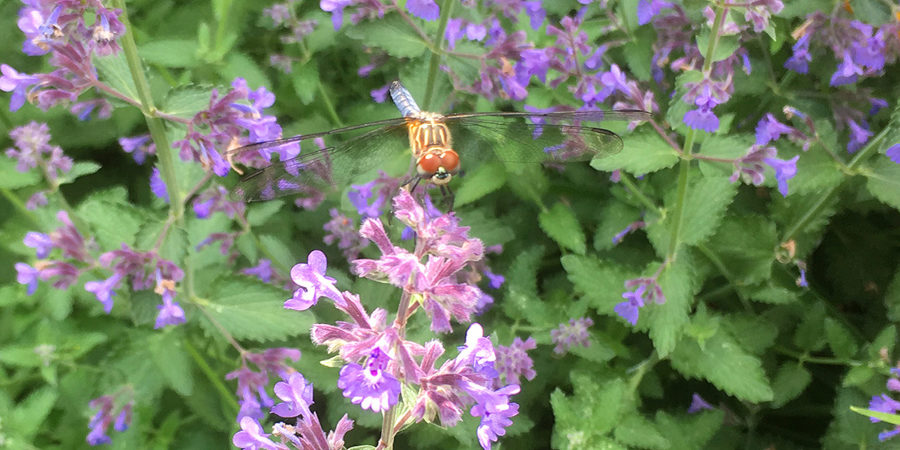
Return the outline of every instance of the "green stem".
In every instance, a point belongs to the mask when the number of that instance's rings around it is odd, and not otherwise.
[[[4,188],[0,188],[0,193],[20,212],[20,216],[27,218],[36,229],[40,229],[40,223],[34,214],[26,208],[20,198],[12,193],[9,189]]]
[[[344,125],[336,111],[332,101],[320,79],[317,81],[318,87],[319,92],[326,110],[333,121],[338,127],[343,127]]]
[[[232,391],[222,383],[221,376],[214,371],[198,351],[187,338],[181,341],[187,351],[192,357],[198,367],[204,374],[209,382],[220,392],[221,396],[231,407],[235,411],[239,410],[239,406]]]
[[[446,27],[452,11],[455,0],[443,0],[441,7],[441,15],[439,21],[435,45],[437,51],[432,51],[427,76],[425,93],[423,101],[423,107],[427,110],[432,107],[431,103],[433,98],[437,75],[439,68]]]
[[[642,193],[628,174],[620,171],[620,183],[625,186],[628,191],[637,198],[640,203],[642,203],[647,210],[659,212],[659,207],[650,199]]]

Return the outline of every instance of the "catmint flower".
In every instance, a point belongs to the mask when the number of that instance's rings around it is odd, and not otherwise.
[[[640,0],[637,5],[638,25],[644,25],[649,23],[652,18],[660,13],[662,9],[672,8],[673,4],[664,0]]]
[[[155,323],[154,328],[157,329],[170,325],[179,325],[186,321],[184,311],[174,299],[176,293],[174,281],[162,277],[159,270],[156,271],[157,283],[154,292],[162,296],[163,304],[157,305],[158,313]]]
[[[0,90],[13,93],[10,99],[10,111],[17,111],[23,106],[26,100],[30,87],[36,85],[40,80],[38,77],[18,72],[10,66],[5,64],[0,64],[0,73],[3,73],[0,77]]]
[[[437,20],[440,14],[439,6],[432,0],[407,0],[406,7],[410,13],[416,17],[429,21]]]
[[[368,409],[376,413],[385,411],[397,403],[399,399],[401,383],[386,370],[391,359],[377,347],[370,353],[365,369],[358,364],[352,363],[346,365],[341,369],[337,386],[343,390],[343,395],[351,400],[351,403],[360,405],[362,409]]]
[[[264,433],[262,428],[257,419],[247,416],[243,416],[240,421],[241,430],[233,436],[232,443],[236,446],[243,449],[259,449],[274,450],[287,449],[287,447],[281,444],[277,444],[269,439],[269,434]]]
[[[274,390],[275,393],[283,402],[272,407],[271,412],[285,418],[296,417],[302,414],[310,414],[309,406],[313,403],[313,385],[307,382],[303,375],[297,372],[291,374],[287,380],[276,383]]]
[[[341,28],[343,21],[343,10],[352,3],[352,0],[320,0],[320,7],[323,11],[332,13],[332,22],[335,30],[339,30]]]
[[[640,309],[649,301],[654,301],[658,304],[665,303],[665,297],[661,288],[655,278],[641,278],[626,280],[625,285],[626,290],[634,288],[634,291],[626,292],[621,295],[627,300],[616,305],[614,311],[632,325],[636,325],[638,318]]]
[[[520,375],[529,381],[535,378],[536,374],[533,368],[533,360],[528,356],[527,351],[535,349],[537,345],[535,340],[531,337],[524,341],[520,338],[516,337],[509,347],[499,345],[495,348],[496,360],[495,368],[503,378],[506,383],[518,384]]]
[[[46,195],[46,191],[40,191],[30,196],[25,205],[26,209],[30,210],[34,210],[42,206],[46,206],[49,202],[49,201]]]
[[[354,220],[340,213],[333,207],[329,212],[331,219],[322,228],[328,232],[323,238],[324,243],[330,245],[336,242],[339,249],[341,249],[344,256],[347,260],[352,260],[357,258],[361,250],[367,246],[368,242],[361,238],[359,231],[356,228]]]
[[[243,216],[246,206],[243,202],[230,200],[228,191],[223,186],[215,186],[202,192],[193,202],[192,206],[197,218],[202,219],[208,218],[214,213],[220,211],[224,213],[230,218],[237,216]]]
[[[257,266],[242,269],[241,273],[246,275],[255,276],[265,283],[268,283],[276,276],[271,264],[271,260],[265,258],[261,258]]]
[[[694,414],[703,410],[714,410],[715,408],[707,402],[697,393],[693,393],[691,403],[687,411],[690,414]]]
[[[373,195],[373,188],[378,180],[374,180],[370,182],[362,185],[352,185],[348,197],[352,205],[357,208],[359,215],[363,217],[377,217],[381,215],[381,206],[385,203],[386,199],[384,195],[378,195],[370,205],[369,201]]]
[[[895,163],[900,164],[900,144],[894,144],[886,150],[885,155]]]
[[[588,328],[594,324],[591,318],[580,318],[578,319],[570,319],[568,324],[562,324],[556,329],[550,331],[552,341],[557,345],[554,348],[554,353],[563,354],[577,344],[587,348],[590,345]]]
[[[868,140],[873,134],[869,129],[869,126],[867,122],[863,120],[861,126],[857,121],[850,119],[848,123],[850,130],[850,139],[847,145],[848,152],[853,153],[860,149]]]
[[[15,263],[14,266],[17,272],[17,282],[27,286],[27,294],[30,296],[35,292],[38,286],[38,282],[40,271],[34,267],[24,263]]]
[[[337,304],[342,304],[344,300],[342,295],[335,285],[335,279],[325,275],[327,264],[326,256],[320,250],[313,250],[308,256],[307,263],[301,263],[294,266],[291,270],[291,279],[299,287],[294,292],[292,298],[285,301],[284,308],[303,311],[316,304],[319,298],[324,297],[330,298]]]
[[[130,425],[132,417],[133,400],[121,406],[117,411],[115,405],[115,399],[109,395],[105,395],[90,401],[89,406],[98,410],[89,423],[88,426],[91,430],[86,437],[86,441],[93,446],[112,442],[110,438],[106,433],[111,423],[116,431],[125,431]]]
[[[771,113],[767,113],[758,123],[756,129],[756,145],[765,145],[778,139],[783,134],[789,134],[793,131],[792,127],[780,123]]]
[[[160,172],[158,168],[154,167],[152,170],[149,183],[151,191],[155,196],[163,200],[164,202],[169,203],[169,197],[167,187],[164,181],[162,180]]]
[[[142,135],[131,137],[123,137],[118,139],[118,142],[126,153],[130,153],[137,164],[142,165],[146,159],[146,156],[155,154],[155,144],[151,139],[149,134]]]
[[[123,275],[119,273],[115,273],[110,277],[103,281],[87,281],[84,286],[85,290],[94,294],[99,302],[103,305],[104,311],[108,314],[110,313],[113,306],[113,302],[112,298],[115,294],[114,290],[118,285],[121,280]]]
[[[796,163],[800,156],[796,156],[788,160],[783,160],[775,158],[764,158],[763,161],[774,169],[779,192],[786,198],[788,191],[787,181],[795,176],[797,172]]]
[[[39,259],[43,259],[47,257],[54,246],[51,237],[43,233],[35,232],[27,232],[23,241],[24,245],[36,249],[36,255]]]
[[[734,161],[734,171],[728,181],[735,183],[739,178],[756,186],[761,185],[764,181],[764,165],[765,160],[772,159],[777,155],[777,150],[771,146],[754,145],[749,148],[747,153]]]
[[[646,225],[644,221],[635,221],[628,225],[621,231],[615,235],[612,239],[612,244],[617,244],[621,242],[624,238],[626,236],[632,232],[645,227]]]

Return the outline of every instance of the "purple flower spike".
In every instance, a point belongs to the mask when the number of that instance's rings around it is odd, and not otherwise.
[[[272,407],[271,412],[285,418],[296,417],[302,414],[309,415],[310,411],[309,407],[313,402],[313,385],[307,381],[299,371],[291,374],[287,380],[276,383],[274,390],[275,394],[284,402],[276,405]]]
[[[103,305],[105,313],[109,314],[113,306],[113,302],[112,298],[115,294],[114,290],[118,285],[122,278],[122,274],[118,273],[115,273],[109,278],[103,281],[92,281],[86,282],[84,287],[86,291],[94,293],[98,301]]]
[[[327,264],[326,256],[320,250],[314,250],[308,256],[308,263],[301,263],[294,266],[291,270],[291,280],[300,287],[293,292],[293,297],[285,302],[284,308],[301,311],[305,310],[316,304],[320,297],[327,297],[340,305],[344,304],[343,296],[334,284],[336,280],[325,275]]]
[[[788,193],[788,188],[787,181],[795,176],[797,172],[796,163],[799,158],[799,155],[789,160],[782,160],[775,158],[765,158],[764,162],[772,167],[775,171],[776,180],[778,184],[778,190],[785,198]]]
[[[868,130],[869,126],[864,120],[861,125],[854,120],[849,120],[850,138],[847,147],[848,152],[853,153],[860,149],[868,140],[873,134],[872,132]]]
[[[594,324],[591,318],[580,318],[578,319],[570,319],[568,324],[560,324],[560,326],[550,332],[552,341],[556,344],[554,352],[558,354],[563,354],[577,344],[587,348],[590,344],[588,328]]]
[[[351,4],[353,0],[320,0],[320,8],[324,11],[332,13],[332,22],[335,30],[339,30],[341,28],[343,20],[343,12],[344,8]]]
[[[535,340],[531,337],[524,341],[517,336],[509,347],[501,346],[497,346],[495,350],[496,358],[496,369],[503,377],[506,382],[511,383],[518,384],[520,375],[529,380],[535,379],[536,373],[533,367],[533,360],[528,356],[527,351],[535,349],[537,345]]]
[[[17,272],[17,282],[24,285],[27,285],[27,293],[29,296],[33,294],[37,288],[39,275],[40,271],[37,269],[25,263],[16,263],[15,268]]]
[[[398,402],[400,390],[400,382],[385,370],[390,358],[377,348],[371,352],[365,369],[360,365],[352,363],[348,364],[341,369],[338,382],[338,387],[343,390],[343,395],[351,400],[352,404],[358,404],[364,409],[368,409],[376,413],[385,411]]]
[[[429,21],[437,20],[441,12],[438,6],[433,0],[408,0],[406,6],[410,13],[417,17]]]
[[[699,412],[703,410],[714,410],[715,408],[707,402],[697,393],[693,393],[692,398],[691,404],[687,411],[689,414],[693,414]]]
[[[886,156],[891,159],[895,163],[900,164],[900,144],[895,144],[886,150]]]
[[[13,93],[10,102],[10,111],[16,111],[22,107],[26,101],[28,88],[33,85],[37,84],[39,80],[36,76],[20,73],[8,65],[2,64],[0,67],[0,72],[2,72],[2,77],[0,77],[0,90]]]
[[[268,438],[269,434],[264,433],[262,428],[256,419],[246,416],[241,419],[240,423],[242,431],[237,432],[233,437],[232,441],[235,446],[244,449],[250,449],[254,450],[259,449],[273,450],[285,448],[284,446],[277,444]]]
[[[54,246],[53,242],[50,236],[46,234],[37,232],[27,232],[23,241],[26,246],[36,249],[36,256],[41,259],[43,259],[47,257]]]

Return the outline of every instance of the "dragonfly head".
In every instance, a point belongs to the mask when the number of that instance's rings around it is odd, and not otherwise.
[[[452,178],[452,173],[448,171],[443,167],[440,167],[432,176],[430,179],[432,183],[440,186],[449,183]]]
[[[417,169],[420,176],[429,179],[433,184],[442,185],[449,183],[453,174],[457,173],[459,166],[459,156],[454,150],[441,148],[439,149],[433,149],[421,157],[417,162]]]

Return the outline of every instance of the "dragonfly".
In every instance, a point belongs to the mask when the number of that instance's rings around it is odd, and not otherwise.
[[[524,112],[479,112],[444,114],[422,111],[408,90],[397,80],[390,85],[390,96],[403,117],[381,120],[320,132],[255,143],[234,149],[227,153],[229,161],[248,159],[284,146],[317,139],[336,139],[338,143],[282,161],[276,162],[244,177],[232,191],[233,196],[246,202],[265,201],[288,195],[302,196],[359,182],[361,176],[382,168],[387,162],[402,158],[404,148],[412,152],[405,180],[401,185],[413,190],[423,181],[438,186],[452,197],[448,184],[465,167],[488,161],[497,161],[514,166],[523,164],[586,161],[620,152],[624,146],[621,137],[607,129],[584,125],[585,122],[618,121],[644,121],[650,118],[650,112],[637,110]]]

